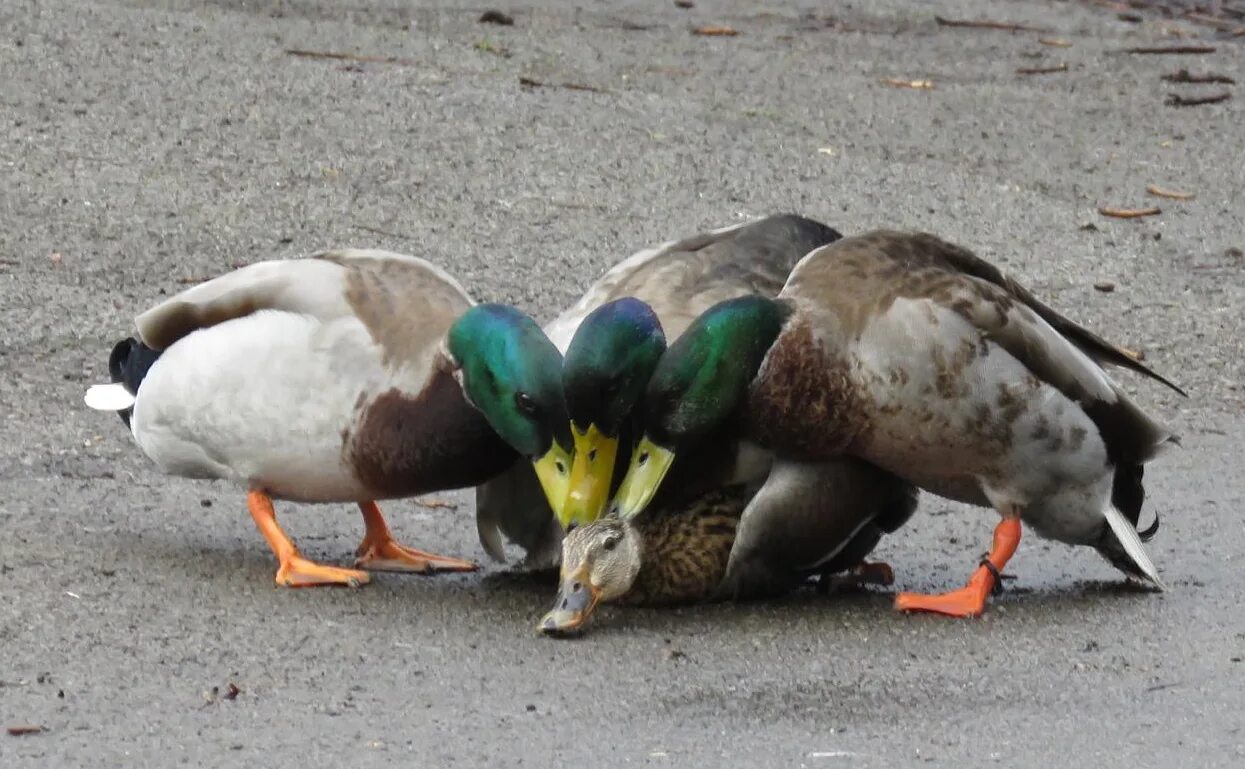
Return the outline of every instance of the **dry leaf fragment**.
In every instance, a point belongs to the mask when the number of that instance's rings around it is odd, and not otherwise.
[[[241,692],[240,688],[232,682],[230,682],[225,693],[224,692],[223,698],[228,701],[232,701],[236,699]]]
[[[1128,209],[1103,206],[1098,209],[1099,213],[1105,216],[1116,218],[1131,219],[1158,215],[1161,214],[1161,209],[1157,206],[1139,209]]]
[[[1226,91],[1221,93],[1199,97],[1185,97],[1178,94],[1169,94],[1165,102],[1166,105],[1171,106],[1183,107],[1204,105],[1220,103],[1231,99],[1231,93]]]
[[[935,20],[939,26],[966,28],[990,29],[1008,31],[1043,31],[1034,27],[1014,23],[985,20],[958,20],[935,16]]]
[[[11,736],[23,736],[37,734],[44,732],[46,728],[40,725],[17,725],[7,727],[7,733]]]
[[[49,256],[49,260],[53,265],[57,265],[61,264],[63,257],[60,252],[52,252]]]
[[[1109,281],[1101,281],[1093,283],[1093,288],[1098,291],[1104,293],[1112,293],[1115,289],[1115,284]]]
[[[696,28],[692,30],[692,34],[702,36],[722,36],[731,37],[736,36],[740,33],[732,27],[724,25],[709,25]]]
[[[1033,75],[1057,73],[1067,71],[1068,67],[1067,63],[1058,63],[1060,64],[1046,67],[1028,68],[1022,68],[1015,70],[1018,75]]]
[[[1154,185],[1150,185],[1145,189],[1149,194],[1160,197],[1178,200],[1190,200],[1196,196],[1192,193],[1182,192],[1165,189]]]
[[[317,51],[301,49],[286,49],[285,54],[302,58],[342,60],[366,63],[380,63],[406,65],[415,65],[414,60],[393,56],[375,56],[326,51]]]
[[[1037,41],[1041,44],[1052,47],[1065,48],[1072,47],[1073,43],[1067,40],[1056,38],[1041,38]]]
[[[1174,73],[1162,76],[1163,81],[1178,83],[1186,83],[1195,84],[1200,83],[1235,84],[1235,80],[1228,76],[1211,73],[1199,74],[1193,74],[1187,69],[1182,69]]]
[[[883,78],[879,81],[890,86],[899,88],[922,89],[933,89],[934,85],[931,80],[925,79],[910,80],[898,78]]]
[[[1157,47],[1136,47],[1123,49],[1122,53],[1163,55],[1168,54],[1201,54],[1214,53],[1217,49],[1212,46],[1161,46]]]
[[[825,147],[821,147],[817,149],[818,153],[827,155],[832,157],[836,155],[836,152],[833,147],[827,146]]]

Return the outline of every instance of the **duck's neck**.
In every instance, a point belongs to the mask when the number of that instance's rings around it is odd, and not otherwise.
[[[642,539],[641,567],[631,590],[620,600],[624,603],[650,605],[685,603],[703,600],[713,595],[723,580],[740,517],[745,506],[740,489],[712,491],[691,503],[663,509],[650,509],[634,524]]]
[[[361,481],[379,498],[405,497],[441,490],[478,485],[495,476],[515,461],[517,453],[497,435],[480,412],[467,401],[459,384],[451,373],[438,367],[431,374],[428,383],[420,393],[413,395],[392,389],[375,397],[365,406],[356,433],[347,440],[348,451]]]

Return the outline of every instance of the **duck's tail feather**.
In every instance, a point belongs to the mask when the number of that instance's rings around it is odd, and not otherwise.
[[[1135,569],[1123,569],[1127,572],[1143,577],[1160,590],[1166,591],[1167,587],[1158,574],[1157,569],[1146,552],[1142,541],[1135,528],[1115,506],[1111,504],[1105,511],[1107,521],[1119,544]],[[1118,563],[1115,559],[1111,559],[1117,566],[1122,568],[1123,564]],[[1110,555],[1105,549],[1100,548],[1109,559]]]
[[[108,365],[112,384],[96,385],[89,388],[85,396],[86,405],[92,409],[117,412],[128,428],[133,408],[140,385],[152,366],[161,355],[160,351],[154,350],[135,338],[128,338],[117,343],[111,352]]]

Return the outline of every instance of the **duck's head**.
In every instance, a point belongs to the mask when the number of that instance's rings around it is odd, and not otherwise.
[[[628,297],[602,305],[583,320],[569,346],[563,366],[563,383],[575,449],[569,491],[561,522],[567,529],[597,520],[608,501],[621,434],[629,425],[633,412],[667,344],[659,319],[650,306],[637,299]]]
[[[508,305],[483,304],[472,307],[455,322],[448,333],[445,347],[465,396],[481,413],[501,438],[532,462],[550,506],[561,518],[569,486],[571,459],[573,448],[561,379],[562,363],[561,355],[539,326],[527,315]]]
[[[627,593],[633,585],[640,571],[643,552],[639,534],[629,523],[613,518],[603,518],[569,531],[562,543],[561,583],[554,607],[541,621],[540,630],[552,634],[564,634],[580,630],[591,616],[600,602],[613,600]]]
[[[627,520],[642,511],[652,499],[677,455],[720,427],[736,412],[790,313],[786,305],[764,297],[746,296],[721,302],[700,315],[664,353],[648,383],[640,409],[641,436],[632,453],[627,473],[615,496],[611,512]]]

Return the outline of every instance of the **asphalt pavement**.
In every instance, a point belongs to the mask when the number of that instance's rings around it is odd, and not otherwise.
[[[698,2],[688,10],[669,3],[545,0],[505,5],[514,26],[478,23],[479,4],[352,0],[99,0],[9,0],[0,5],[0,728],[43,727],[37,734],[0,734],[0,767],[318,766],[1229,767],[1245,759],[1245,620],[1242,598],[1245,401],[1245,93],[1238,84],[1165,82],[1181,69],[1245,81],[1245,38],[1222,39],[1215,26],[1077,2]],[[881,226],[927,230],[976,249],[1072,317],[1133,350],[1191,392],[1186,400],[1126,372],[1118,375],[1140,403],[1183,435],[1183,446],[1147,469],[1148,509],[1163,518],[1150,550],[1172,591],[1159,595],[1128,588],[1095,553],[1026,537],[1009,569],[1017,578],[976,622],[896,614],[888,590],[670,610],[605,609],[586,638],[557,642],[535,632],[554,588],[491,563],[481,574],[427,578],[383,574],[364,590],[286,590],[273,586],[274,560],[249,519],[239,488],[161,477],[115,417],[84,408],[83,389],[105,378],[109,347],[151,303],[235,265],[341,246],[380,247],[421,255],[451,270],[479,300],[509,301],[547,321],[608,266],[638,248],[780,210],[806,214],[850,234]],[[913,522],[878,548],[904,590],[961,585],[988,544],[996,514],[926,496]],[[469,492],[385,505],[397,535],[411,545],[482,560]],[[348,563],[363,528],[353,507],[282,505],[280,520],[311,558]],[[1214,47],[1204,54],[1136,54],[1123,49],[1174,45]],[[934,17],[1019,23],[1018,30],[943,25]],[[1162,210],[1134,220],[1103,216],[1099,207]],[[1191,107],[1165,102],[1224,93],[1230,99]],[[732,27],[737,36],[692,34],[704,25]],[[1154,196],[1149,185],[1193,199]]]

